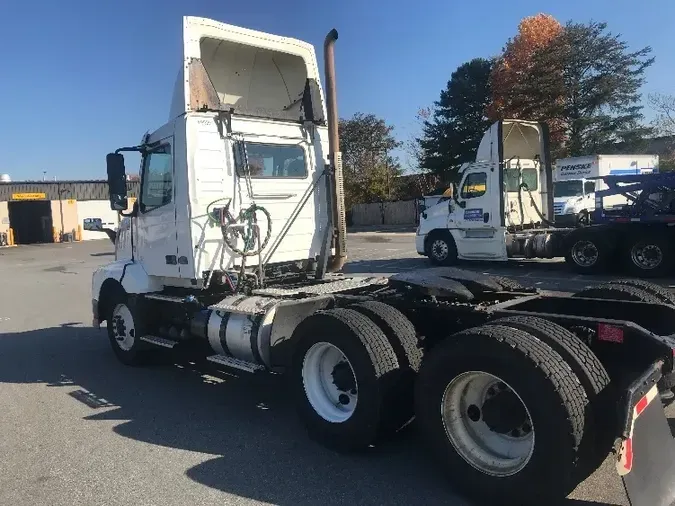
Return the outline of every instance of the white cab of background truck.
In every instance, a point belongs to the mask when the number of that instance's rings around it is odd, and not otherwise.
[[[552,182],[547,175],[551,172],[548,154],[548,131],[545,124],[528,121],[504,119],[494,123],[484,134],[476,154],[476,162],[463,164],[459,171],[458,195],[449,200],[442,200],[422,213],[416,236],[416,249],[419,254],[428,256],[437,263],[450,263],[455,259],[496,260],[507,261],[507,243],[510,239],[506,229],[532,228],[541,224],[542,218],[551,219],[552,209],[550,198],[552,194]]]
[[[554,177],[554,206],[555,220],[557,224],[573,226],[580,222],[584,222],[589,215],[595,208],[595,190],[603,190],[608,188],[603,181],[595,179],[610,175],[621,175],[644,174],[658,172],[658,155],[649,155],[628,154],[624,155],[592,155],[560,159],[555,162]],[[620,195],[606,197],[604,204],[607,208],[628,203],[624,197]]]

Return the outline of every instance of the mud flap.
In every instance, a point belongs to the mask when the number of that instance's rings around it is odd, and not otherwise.
[[[629,392],[625,428],[617,458],[617,470],[622,479],[626,494],[631,506],[672,506],[675,502],[675,440],[672,436],[658,392],[656,382],[652,375],[647,381],[643,378],[638,385]]]

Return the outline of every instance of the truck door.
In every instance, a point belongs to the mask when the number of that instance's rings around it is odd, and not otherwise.
[[[454,229],[453,234],[456,242],[459,258],[474,259],[506,259],[505,230],[501,225],[500,204],[500,186],[498,180],[498,168],[486,164],[470,168],[465,173],[460,183],[458,201],[460,205],[454,204],[454,210],[450,217],[449,229]]]
[[[148,275],[178,278],[179,268],[177,256],[176,210],[174,186],[173,138],[168,137],[151,144],[153,148],[142,157],[141,186],[138,217],[134,219],[134,225],[137,229],[134,234],[137,239],[136,256],[142,264]]]

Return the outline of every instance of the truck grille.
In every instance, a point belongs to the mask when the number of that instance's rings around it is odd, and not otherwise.
[[[564,203],[554,203],[554,214],[557,215],[561,215],[564,207]]]

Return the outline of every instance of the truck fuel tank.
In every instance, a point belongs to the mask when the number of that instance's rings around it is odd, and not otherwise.
[[[277,306],[282,300],[268,297],[237,295],[232,295],[196,314],[191,323],[191,334],[206,339],[215,353],[258,365],[270,366],[270,340],[272,323],[274,319]]]

